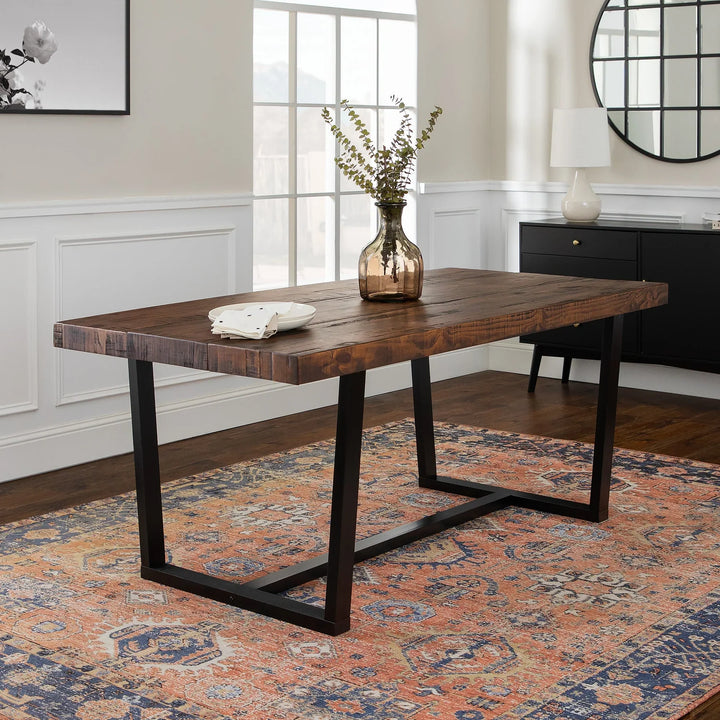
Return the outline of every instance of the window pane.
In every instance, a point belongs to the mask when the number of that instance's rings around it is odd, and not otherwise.
[[[628,107],[637,107],[660,106],[660,60],[640,60],[628,62]]]
[[[334,103],[335,97],[335,17],[327,15],[297,13],[297,100],[302,103]]]
[[[710,5],[702,7],[701,12],[701,51],[706,54],[715,53],[720,53],[720,5]]]
[[[288,126],[289,112],[287,107],[277,107],[255,106],[254,111],[254,130],[253,134],[254,154],[254,191],[256,195],[280,194],[288,192],[289,165],[288,160],[288,141],[289,133]]]
[[[664,107],[695,106],[697,102],[697,59],[676,58],[674,59],[666,59],[664,65],[665,80],[664,89]]]
[[[416,35],[414,23],[405,21],[379,20],[379,104],[390,104],[392,95],[402,98],[409,105],[416,105],[416,86],[414,69],[416,62]]]
[[[288,102],[289,14],[282,11],[256,9],[254,13],[253,42],[253,75],[254,98],[255,102]]]
[[[697,7],[684,6],[664,9],[664,35],[663,44],[664,54],[671,55],[694,54],[697,50]]]
[[[297,193],[307,193],[332,192],[334,185],[335,175],[334,152],[335,146],[333,137],[328,127],[322,119],[320,108],[298,108],[297,113]]]
[[[624,12],[604,12],[597,31],[595,45],[593,51],[595,58],[625,57],[625,33]]]
[[[334,250],[334,232],[335,228],[334,203],[333,198],[323,197],[313,197],[311,198],[298,198],[297,203],[297,283],[301,285],[333,280],[335,275]]]
[[[284,287],[288,285],[288,275],[289,259],[288,246],[289,242],[288,199],[271,199],[269,200],[255,200],[253,208],[253,286],[255,290],[276,287]]]
[[[720,58],[714,57],[712,58],[703,58],[701,71],[702,75],[702,99],[701,101],[704,106],[720,106]]]
[[[701,154],[706,155],[717,152],[720,147],[720,111],[706,111],[702,112],[701,127]]]
[[[654,155],[659,155],[660,151],[660,111],[629,111],[627,117],[627,133],[628,139],[639,147]]]
[[[607,108],[615,108],[624,107],[625,103],[625,67],[623,61],[598,61],[593,63],[593,70],[597,89],[603,105]]]
[[[356,278],[358,273],[358,261],[361,250],[374,239],[377,233],[377,215],[373,200],[367,194],[341,196],[340,237],[340,279]]]
[[[624,111],[609,111],[608,116],[613,125],[623,134],[627,133],[626,132],[625,125],[625,115]]]
[[[660,8],[656,9],[647,9],[629,10],[628,15],[629,24],[628,37],[628,56],[656,56],[660,54]]]
[[[664,157],[674,159],[687,159],[697,157],[697,111],[665,111],[663,115],[664,125]]]
[[[352,104],[375,104],[377,95],[377,20],[370,18],[348,17],[342,17],[341,22],[341,99],[346,99]]]
[[[389,145],[393,137],[399,126],[400,120],[400,111],[393,109],[381,109],[379,112],[379,132],[380,144]],[[412,129],[414,135],[416,131],[416,118],[414,110],[409,112],[412,120]]]

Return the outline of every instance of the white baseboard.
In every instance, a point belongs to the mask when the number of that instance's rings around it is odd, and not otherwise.
[[[715,374],[664,366],[630,362],[621,363],[619,385],[623,387],[716,399],[720,399],[720,385]],[[506,340],[489,345],[488,369],[528,375],[530,367],[533,346],[516,340]],[[599,378],[599,362],[593,360],[573,359],[570,379],[581,382],[597,383]],[[539,376],[560,379],[562,371],[562,358],[544,357],[541,364]]]

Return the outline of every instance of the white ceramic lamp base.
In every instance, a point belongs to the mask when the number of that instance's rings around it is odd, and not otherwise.
[[[568,220],[574,222],[590,222],[596,220],[600,213],[601,207],[601,201],[592,189],[587,179],[584,168],[577,168],[575,172],[574,178],[567,194],[563,199],[561,205],[563,216]]]

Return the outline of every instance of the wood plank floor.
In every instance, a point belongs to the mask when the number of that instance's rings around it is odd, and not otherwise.
[[[594,429],[594,408],[597,390],[594,385],[573,382],[563,386],[559,381],[540,378],[534,395],[526,393],[527,378],[521,375],[490,371],[433,384],[434,419],[492,428],[592,442]],[[720,401],[621,388],[619,392],[616,446],[684,457],[720,464]],[[159,451],[164,481],[335,436],[335,408],[331,407],[165,445]],[[129,454],[70,468],[0,484],[0,523],[124,492],[133,487],[133,463]],[[412,416],[411,392],[406,390],[371,398],[366,402],[365,427]],[[718,720],[720,716],[720,697],[718,693],[682,720]]]

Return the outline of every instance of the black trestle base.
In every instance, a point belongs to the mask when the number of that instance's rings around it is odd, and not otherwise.
[[[437,476],[428,357],[411,361],[419,486],[474,499],[356,542],[357,511],[364,402],[365,371],[340,377],[334,472],[328,553],[243,583],[233,582],[166,563],[152,362],[129,359],[130,388],[141,557],[141,576],[146,579],[333,636],[350,630],[353,565],[487,514],[512,506],[597,522],[607,519],[608,512],[622,327],[622,316],[605,320],[601,352],[601,367],[591,488],[589,503],[581,503],[479,483]],[[327,576],[325,607],[319,607],[278,594],[322,576]]]

